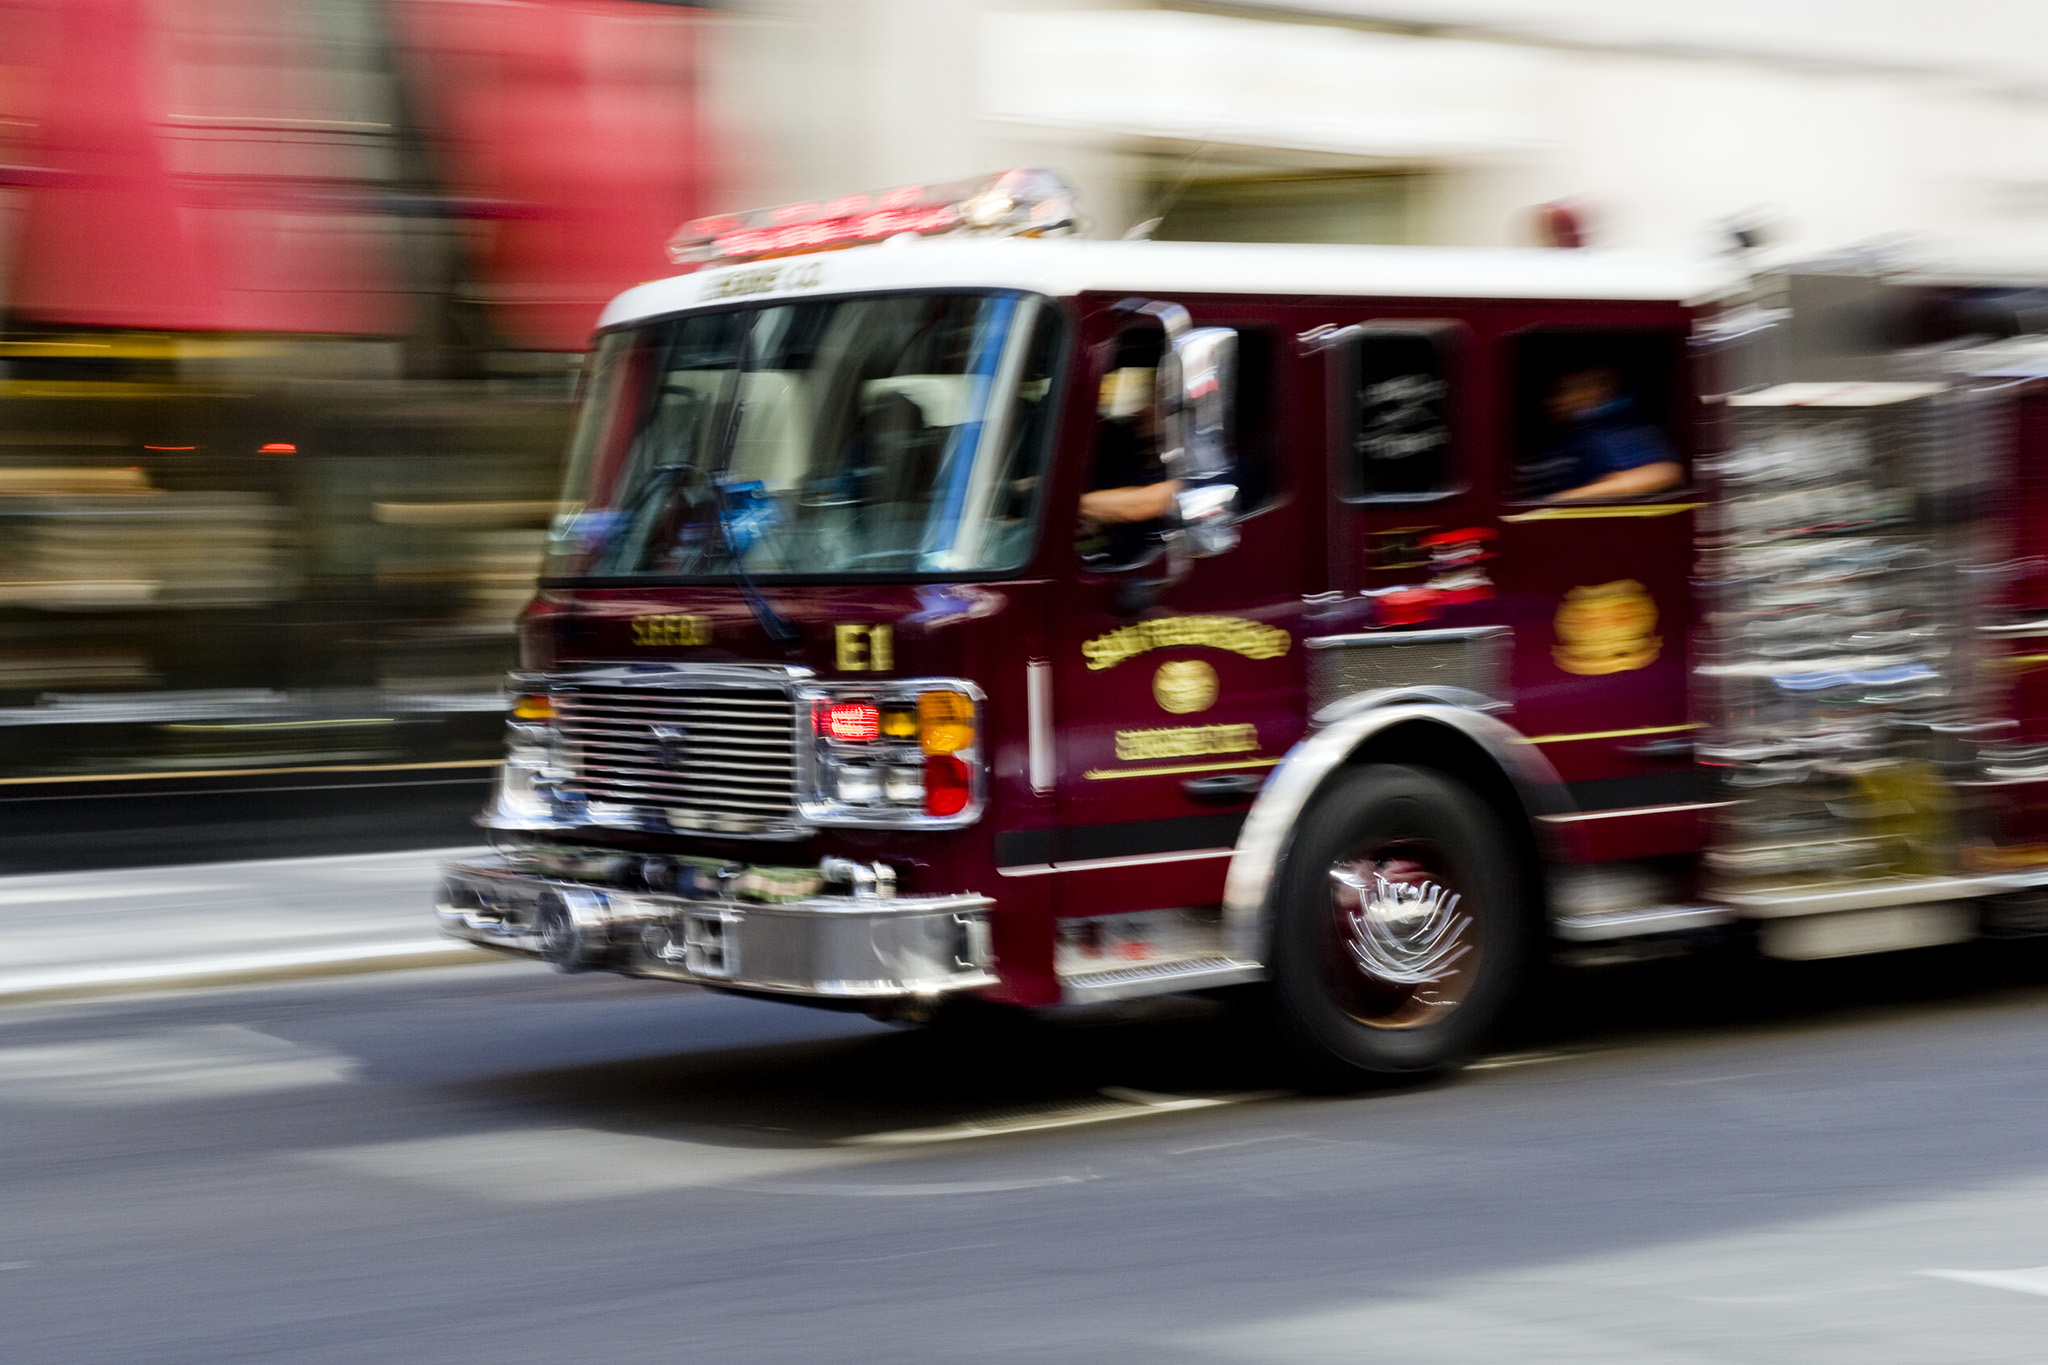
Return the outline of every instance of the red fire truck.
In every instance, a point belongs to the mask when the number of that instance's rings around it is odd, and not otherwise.
[[[630,290],[605,311],[542,589],[526,616],[506,763],[486,825],[497,856],[449,868],[439,919],[456,937],[551,962],[918,1019],[958,996],[1031,1008],[1263,983],[1287,1045],[1326,1073],[1426,1071],[1468,1056],[1545,952],[1751,935],[1763,953],[1798,959],[1907,948],[2026,928],[2048,834],[2048,696],[2039,693],[2048,571],[1994,494],[2007,438],[2048,439],[2040,360],[2022,346],[1894,352],[1830,379],[1779,383],[1844,314],[1802,334],[1798,306],[1724,266],[1591,252],[1107,242],[1071,238],[1072,197],[1042,172],[692,223],[670,248],[692,271]]]

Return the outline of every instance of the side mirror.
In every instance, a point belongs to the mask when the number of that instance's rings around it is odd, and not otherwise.
[[[1228,328],[1203,328],[1184,331],[1171,339],[1171,364],[1161,365],[1161,386],[1173,385],[1172,393],[1161,391],[1160,411],[1165,415],[1165,466],[1179,483],[1178,518],[1190,556],[1205,557],[1227,552],[1239,542],[1236,520],[1238,495],[1234,455],[1230,447],[1237,388],[1237,332]]]

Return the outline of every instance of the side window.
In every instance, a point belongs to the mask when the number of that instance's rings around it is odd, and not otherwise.
[[[1452,439],[1451,402],[1458,335],[1454,324],[1369,325],[1354,330],[1339,348],[1337,387],[1342,461],[1339,481],[1346,499],[1358,501],[1422,501],[1458,491],[1464,483]]]
[[[1164,333],[1155,325],[1127,328],[1104,350],[1098,383],[1095,440],[1087,486],[1081,497],[1075,543],[1077,556],[1091,568],[1114,571],[1133,567],[1150,559],[1161,545],[1174,489],[1164,467],[1158,439],[1157,369],[1165,346]]]
[[[1238,326],[1237,333],[1236,403],[1233,412],[1232,449],[1235,455],[1235,476],[1238,488],[1237,513],[1240,517],[1262,510],[1278,498],[1274,444],[1275,332],[1264,327]]]
[[[1682,399],[1685,381],[1683,340],[1676,332],[1532,330],[1512,338],[1514,460],[1507,495],[1522,501],[1614,501],[1656,497],[1682,487],[1687,483]]]
[[[1157,395],[1158,371],[1168,344],[1162,328],[1150,323],[1128,327],[1100,351],[1094,448],[1079,511],[1075,550],[1084,564],[1102,571],[1124,570],[1148,562],[1163,546],[1183,477],[1202,483],[1229,483],[1237,489],[1232,513],[1239,518],[1262,509],[1277,499],[1273,443],[1276,341],[1272,328],[1234,327],[1233,399],[1228,408],[1228,464],[1211,471],[1174,473],[1165,467]]]

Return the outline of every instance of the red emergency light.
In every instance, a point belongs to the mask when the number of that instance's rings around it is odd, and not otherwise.
[[[817,712],[817,729],[827,738],[841,742],[858,743],[872,742],[879,737],[881,730],[881,714],[878,706],[863,702],[844,702],[828,706]]]
[[[999,236],[1045,236],[1072,230],[1076,216],[1073,190],[1052,171],[1020,169],[936,186],[909,185],[874,194],[854,194],[823,202],[802,202],[737,214],[699,218],[684,225],[666,243],[673,262],[691,266],[736,262],[858,245],[909,234],[926,236],[957,232]]]

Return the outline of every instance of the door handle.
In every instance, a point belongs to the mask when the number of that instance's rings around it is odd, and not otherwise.
[[[1617,751],[1627,757],[1656,759],[1670,759],[1687,758],[1692,755],[1695,742],[1691,737],[1672,737],[1645,741],[1637,744],[1622,746]]]
[[[1181,785],[1183,792],[1194,801],[1215,804],[1225,804],[1248,800],[1255,796],[1265,782],[1265,774],[1242,773],[1238,774],[1220,774],[1184,779]]]

